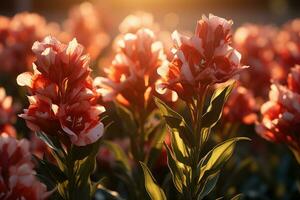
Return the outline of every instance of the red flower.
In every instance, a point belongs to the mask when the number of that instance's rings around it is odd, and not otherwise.
[[[205,15],[198,21],[195,33],[192,37],[189,37],[180,35],[175,31],[172,36],[175,44],[174,55],[172,62],[168,65],[163,65],[158,69],[158,73],[164,78],[165,82],[158,86],[158,90],[168,88],[177,92],[182,99],[190,99],[195,93],[199,92],[198,89],[202,86],[225,82],[233,77],[243,68],[240,64],[241,55],[234,49],[230,45],[231,34],[230,33],[232,22],[210,14],[208,19]]]
[[[45,19],[41,16],[37,14],[31,13],[20,13],[11,18],[12,19],[1,17],[0,20],[1,25],[0,30],[0,58],[1,66],[0,71],[7,73],[16,74],[26,71],[33,61],[34,60],[34,56],[31,50],[32,45],[36,40],[40,40],[48,34],[50,33],[54,35],[58,33],[58,26],[55,24],[47,24]]]
[[[90,75],[89,60],[88,56],[83,54],[83,47],[74,39],[67,45],[61,43],[51,36],[45,38],[42,42],[35,42],[33,46],[33,50],[37,58],[34,64],[34,73],[26,72],[18,76],[17,81],[20,86],[28,86],[30,95],[29,98],[30,105],[20,116],[25,119],[29,128],[34,131],[42,131],[48,134],[55,134],[64,139],[69,138],[72,143],[80,146],[92,143],[102,136],[103,132],[103,125],[99,120],[98,115],[102,112],[104,108],[96,103],[99,96],[93,86]]]
[[[46,199],[49,194],[46,190],[46,186],[41,183],[37,180],[35,176],[35,172],[33,169],[33,164],[31,161],[31,155],[29,151],[29,143],[27,140],[23,139],[19,141],[4,134],[0,136],[0,199],[5,200],[21,199],[28,200],[37,200]]]
[[[86,2],[74,7],[70,10],[68,19],[64,22],[64,26],[66,33],[66,40],[70,40],[74,37],[84,46],[91,57],[92,61],[96,59],[104,48],[108,45],[110,39],[108,34],[105,32],[103,23],[104,17],[100,15],[99,10],[89,2]]]
[[[13,126],[11,126],[11,123],[14,121],[15,117],[15,112],[14,108],[12,104],[12,98],[11,96],[7,96],[4,88],[0,87],[0,135],[5,132],[11,136],[16,137],[16,132]]]
[[[139,29],[136,34],[130,34],[132,33],[125,34],[118,44],[118,50],[110,67],[105,69],[108,78],[100,77],[95,80],[95,84],[103,87],[100,91],[103,95],[103,101],[111,101],[115,98],[125,105],[135,105],[143,109],[148,102],[150,96],[155,92],[154,88],[157,81],[159,81],[159,77],[156,72],[159,66],[166,65],[167,62],[161,42],[155,40],[154,33],[148,29]]]
[[[126,16],[119,26],[119,30],[122,34],[131,33],[136,33],[139,29],[144,28],[150,29],[155,31],[159,30],[159,25],[154,22],[154,18],[152,14],[140,11],[130,15]]]
[[[299,87],[300,66],[296,66],[289,75],[289,84],[286,86],[275,84],[271,85],[271,90],[269,94],[269,101],[264,104],[261,108],[262,119],[260,123],[256,127],[257,132],[263,137],[271,141],[285,143],[290,147],[300,153],[300,139],[299,135],[300,127],[300,94],[298,89]]]
[[[0,87],[0,125],[4,124],[9,123],[11,122],[13,117],[14,117],[14,110],[12,104],[12,97],[6,95],[6,92],[4,88]]]
[[[275,56],[275,52],[274,48],[273,43],[274,38],[276,37],[277,31],[274,27],[270,26],[265,26],[250,24],[245,24],[237,29],[233,37],[234,41],[234,46],[240,51],[243,56],[241,61],[243,64],[251,66],[248,70],[244,70],[241,74],[240,80],[243,85],[248,88],[253,92],[256,97],[261,97],[264,99],[266,99],[271,82],[270,81],[271,77],[277,77],[281,76],[280,69],[274,64]],[[257,90],[258,86],[261,89]]]
[[[243,123],[246,124],[253,124],[256,120],[257,116],[255,112],[256,108],[256,103],[252,93],[248,90],[241,86],[239,86],[235,89],[234,89],[227,102],[224,108],[223,115],[226,121],[228,121],[232,123],[237,122]]]
[[[300,94],[300,65],[297,65],[293,68],[291,68],[290,73],[288,76],[287,81],[288,88],[292,91],[296,93]]]
[[[284,82],[286,77],[289,72],[290,68],[294,67],[294,65],[299,64],[300,64],[300,19],[295,19],[283,25],[282,29],[280,31],[275,39],[274,44],[276,52],[278,55],[278,61],[282,71],[282,75],[279,80],[280,81]]]

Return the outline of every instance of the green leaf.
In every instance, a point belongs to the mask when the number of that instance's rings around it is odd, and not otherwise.
[[[149,137],[157,132],[157,129],[160,128],[163,123],[160,121],[162,121],[162,117],[159,110],[157,109],[156,109],[152,111],[147,118],[147,119],[144,125],[144,133],[143,137],[144,141],[148,141]]]
[[[174,151],[175,156],[178,161],[187,165],[190,165],[188,157],[189,157],[190,150],[188,146],[186,145],[185,144],[181,137],[180,137],[178,132],[176,132],[171,135],[171,142],[173,153]]]
[[[94,194],[98,188],[100,188],[104,182],[107,178],[105,177],[100,178],[98,181],[95,182],[92,182],[91,194],[92,192]]]
[[[152,174],[146,165],[142,162],[140,162],[141,166],[143,170],[145,182],[145,187],[149,196],[150,196],[151,200],[165,200],[167,199],[164,192],[158,185]]]
[[[210,173],[214,173],[220,169],[229,159],[232,155],[235,147],[236,142],[242,140],[250,140],[249,138],[243,137],[236,137],[238,138],[233,138],[219,144],[206,154],[206,156],[200,160],[199,164],[200,170],[200,174],[199,181],[201,180],[203,176],[207,173],[212,174]]]
[[[37,134],[37,136],[43,141],[52,149],[57,152],[59,152],[63,151],[63,149],[59,141],[59,140],[52,136],[46,134],[40,131],[35,133]]]
[[[193,134],[192,130],[185,121],[183,117],[168,106],[162,101],[160,99],[156,98],[154,98],[157,106],[160,110],[162,114],[165,119],[167,124],[173,133],[176,132],[178,132],[180,137],[182,138],[185,143],[191,147],[194,143]]]
[[[105,198],[103,199],[116,200],[123,200],[125,199],[121,198],[119,194],[115,191],[110,190],[106,188],[100,184],[99,186],[98,184],[97,190],[97,194],[98,192],[101,193]]]
[[[83,192],[84,191],[90,190],[91,187],[90,176],[93,172],[96,166],[96,157],[99,151],[99,149],[101,142],[101,138],[100,138],[94,143],[93,144],[93,148],[89,151],[89,155],[84,158],[85,159],[79,160],[75,160],[73,159],[74,155],[71,155],[71,162],[73,162],[75,161],[74,165],[74,169],[76,176],[76,181],[78,188],[82,188]],[[73,151],[73,148],[77,149],[76,148],[74,145],[71,151]],[[75,153],[73,152],[72,152],[73,154]]]
[[[201,131],[200,135],[201,133],[200,146],[202,146],[206,143],[209,137],[211,130],[211,128],[202,128]]]
[[[298,150],[291,148],[289,148],[292,152],[297,162],[300,164],[300,154]]]
[[[178,162],[173,154],[167,145],[165,145],[167,152],[168,157],[167,162],[168,162],[168,166],[172,175],[172,178],[174,185],[179,192],[182,193],[183,191],[183,187],[187,185],[186,182],[187,182],[186,178],[186,174],[189,174],[189,170],[188,169],[190,169],[189,166],[185,166],[182,163]],[[187,170],[184,170],[185,167],[186,167]]]
[[[99,149],[100,143],[99,138],[99,140],[91,144],[89,144],[85,146],[79,146],[73,145],[72,148],[71,154],[73,161],[80,160],[81,160],[91,155],[95,150],[95,149]]]
[[[53,185],[54,187],[56,184],[64,182],[66,179],[67,181],[67,176],[55,165],[48,161],[44,159],[45,160],[40,159],[37,157],[33,155],[33,159],[37,162],[36,173],[37,173],[37,177],[43,182],[50,188],[53,189]]]
[[[231,83],[231,84],[223,86],[223,85],[216,89],[214,93],[211,98],[210,104],[208,108],[206,113],[203,115],[201,120],[202,122],[202,127],[211,127],[215,126],[215,125],[221,117],[222,113],[223,107],[225,103],[235,84],[233,83]]]
[[[243,194],[239,194],[231,198],[231,200],[242,200],[243,198]]]
[[[164,140],[167,133],[166,126],[164,123],[160,123],[157,127],[154,133],[153,132],[153,137],[151,137],[150,144],[150,153],[146,155],[145,162],[149,167],[150,168],[154,165],[157,159],[160,155]]]
[[[119,116],[122,123],[122,125],[126,132],[131,135],[135,135],[133,134],[136,133],[137,129],[137,126],[133,115],[132,112],[125,107],[120,104],[115,102],[116,110]]]
[[[206,196],[213,190],[217,183],[220,173],[220,171],[217,171],[216,173],[209,175],[205,182],[204,181],[204,185],[198,197],[198,200],[200,200],[204,198]]]
[[[102,141],[102,144],[106,146],[114,155],[116,161],[120,163],[123,168],[128,172],[132,171],[131,170],[131,168],[127,156],[121,147],[114,143],[106,140],[107,141]]]

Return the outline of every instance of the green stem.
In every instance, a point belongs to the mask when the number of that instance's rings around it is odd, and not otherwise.
[[[74,163],[72,153],[73,146],[71,145],[69,149],[67,150],[68,154],[66,155],[67,175],[68,179],[67,190],[69,194],[68,197],[69,198],[68,200],[74,199],[75,197],[74,191],[76,190],[75,184]]]
[[[135,199],[143,199],[147,198],[147,193],[145,192],[144,185],[144,181],[143,177],[144,177],[143,173],[138,166],[139,166],[139,161],[145,162],[144,161],[146,156],[145,155],[144,149],[145,141],[145,130],[144,128],[146,117],[144,113],[146,113],[146,110],[141,111],[140,112],[138,108],[133,108],[133,112],[138,128],[136,132],[131,134],[130,137],[130,145],[131,151],[135,164],[137,168],[137,172],[134,176],[132,173],[132,179],[137,183],[136,186],[136,190]]]
[[[201,135],[200,131],[201,131],[202,118],[204,110],[206,97],[208,88],[207,85],[200,89],[201,93],[196,95],[195,99],[196,103],[193,107],[188,105],[188,109],[190,110],[192,121],[193,132],[195,139],[195,145],[192,149],[191,157],[190,158],[192,170],[191,172],[192,174],[191,180],[189,193],[187,198],[188,200],[197,198],[198,188],[197,189],[198,181],[198,164],[200,159],[201,151]]]

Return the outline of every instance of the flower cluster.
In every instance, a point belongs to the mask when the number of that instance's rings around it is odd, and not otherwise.
[[[271,141],[275,142],[286,143],[289,147],[298,152],[300,152],[300,139],[299,135],[300,125],[300,66],[298,65],[292,68],[287,80],[288,84],[286,86],[282,85],[276,83],[271,85],[271,89],[269,93],[269,101],[262,105],[261,110],[262,118],[260,123],[256,127],[257,132],[263,137]]]
[[[204,16],[198,21],[195,33],[192,37],[184,36],[175,31],[172,35],[175,44],[174,53],[174,57],[172,61],[169,65],[163,65],[158,69],[158,73],[163,77],[164,82],[158,86],[157,90],[163,93],[166,88],[176,91],[179,97],[185,100],[189,100],[193,95],[199,93],[199,89],[204,86],[225,82],[234,76],[243,68],[240,64],[241,54],[230,46],[231,38],[231,32],[232,21],[228,21],[225,19],[210,14],[208,18]]]
[[[0,137],[0,199],[5,200],[21,199],[28,200],[39,200],[46,199],[49,194],[47,191],[46,186],[41,183],[37,180],[35,176],[35,172],[33,169],[33,164],[31,160],[31,155],[29,149],[29,143],[27,140],[23,139],[19,141],[3,133]]]
[[[35,42],[32,49],[37,59],[33,66],[34,72],[26,72],[18,76],[17,81],[20,86],[27,86],[29,89],[29,99],[30,105],[20,116],[25,119],[28,126],[32,131],[42,131],[47,134],[54,135],[61,138],[67,144],[72,143],[80,146],[92,143],[99,139],[102,135],[104,130],[103,125],[99,120],[99,114],[103,111],[103,107],[97,104],[97,100],[99,96],[93,86],[93,81],[90,76],[89,57],[83,54],[84,48],[74,39],[67,45],[61,43],[53,37],[48,36],[41,42]]]
[[[37,14],[29,13],[20,13],[11,18],[4,17],[0,16],[0,58],[1,66],[0,71],[6,73],[17,74],[26,71],[31,64],[34,59],[34,56],[31,51],[31,47],[35,40],[40,40],[48,34],[56,35],[58,29],[57,25],[53,23],[47,24],[46,20],[41,16]]]
[[[83,3],[74,7],[70,10],[68,19],[64,23],[64,32],[65,30],[64,40],[69,40],[74,37],[85,47],[91,58],[93,60],[97,59],[102,50],[108,45],[110,39],[108,35],[105,30],[103,22],[103,16],[101,16],[97,8],[87,1]]]
[[[278,83],[286,84],[286,78],[291,68],[297,64],[300,64],[300,31],[299,27],[300,21],[298,18],[285,24],[279,29],[270,25],[262,26],[264,25],[246,24],[238,28],[235,33],[233,38],[235,47],[242,53],[243,57],[241,61],[243,64],[251,66],[250,70],[245,70],[241,75],[241,81],[242,85],[252,90],[255,96],[261,100],[267,100],[268,89],[273,81],[280,82]],[[258,91],[257,88],[261,88]]]
[[[241,86],[238,86],[238,87],[234,89],[228,100],[225,105],[223,112],[224,119],[228,122],[234,123],[237,122],[247,124],[252,124],[256,121],[257,117],[256,112],[255,114],[256,108],[256,103],[253,95],[252,92]]]
[[[115,98],[121,103],[125,105],[134,105],[140,108],[145,108],[149,102],[149,98],[155,93],[155,83],[159,81],[159,77],[156,71],[160,66],[168,64],[163,50],[162,43],[156,40],[153,32],[148,29],[139,29],[135,34],[129,33],[124,35],[122,39],[118,41],[118,49],[110,67],[105,69],[108,77],[99,77],[95,79],[95,84],[102,88],[98,90],[103,96],[103,101],[111,101]]]

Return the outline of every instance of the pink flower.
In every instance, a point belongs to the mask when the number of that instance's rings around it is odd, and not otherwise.
[[[73,144],[81,146],[89,144],[94,142],[102,136],[104,129],[103,125],[99,120],[99,114],[103,112],[104,108],[96,103],[99,96],[92,84],[92,80],[90,76],[91,69],[89,67],[89,57],[83,54],[83,47],[74,39],[67,45],[61,43],[53,37],[48,36],[41,42],[35,42],[32,49],[37,59],[33,66],[34,72],[26,72],[18,76],[17,81],[20,86],[27,86],[29,91],[29,107],[20,116],[25,119],[28,127],[34,131],[42,131],[48,134],[55,134],[64,140],[70,140]]]
[[[290,75],[289,76],[289,84],[285,86],[277,84],[273,84],[269,93],[269,101],[264,104],[261,109],[262,118],[260,122],[256,127],[257,132],[263,137],[271,141],[285,143],[291,148],[300,153],[300,142],[299,138],[300,122],[300,94],[296,86],[299,83],[297,79],[299,75],[299,66],[292,68]]]
[[[243,68],[240,64],[241,55],[233,48],[230,45],[231,34],[230,34],[232,22],[210,14],[208,18],[204,16],[198,21],[195,34],[191,37],[180,35],[176,30],[172,35],[174,42],[174,57],[172,61],[169,65],[164,65],[159,68],[158,72],[164,80],[164,83],[159,85],[157,89],[162,93],[165,92],[162,89],[168,88],[177,92],[182,99],[190,99],[199,89],[202,86],[225,82],[233,77]]]
[[[35,172],[33,169],[33,164],[31,161],[31,155],[29,151],[29,143],[27,140],[23,139],[19,141],[14,138],[7,136],[9,135],[2,134],[0,137],[0,199],[7,200],[17,199],[32,200],[37,200],[46,199],[49,194],[46,189],[46,186],[41,183],[37,180],[35,176]]]
[[[104,25],[104,16],[101,16],[99,10],[89,2],[86,2],[74,7],[70,10],[68,19],[64,23],[64,27],[66,32],[66,36],[67,40],[69,40],[74,37],[84,46],[91,57],[92,61],[96,59],[104,48],[108,45],[110,40],[109,35],[105,32]]]
[[[256,112],[255,114],[256,108],[256,103],[252,93],[248,90],[241,86],[239,86],[235,89],[234,89],[228,100],[225,105],[223,112],[224,119],[229,122],[233,123],[238,122],[246,124],[252,124],[256,121],[257,117]]]
[[[134,105],[140,108],[144,108],[149,101],[149,99],[155,92],[154,88],[157,81],[159,81],[159,77],[156,72],[159,67],[167,64],[167,62],[163,49],[162,43],[156,40],[153,32],[148,29],[140,29],[134,34],[131,33],[125,34],[118,44],[118,49],[110,67],[105,69],[108,78],[102,77],[95,78],[95,84],[102,87],[100,91],[103,95],[103,101],[112,101],[115,97],[120,102],[126,105]]]

